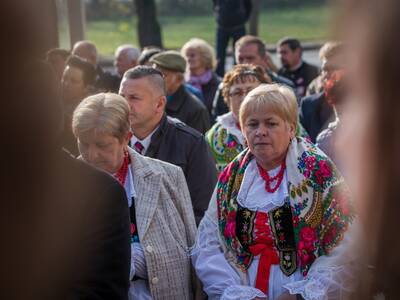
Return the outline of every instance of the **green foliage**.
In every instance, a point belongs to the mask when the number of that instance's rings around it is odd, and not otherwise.
[[[328,39],[328,23],[330,16],[328,5],[318,6],[308,6],[294,9],[290,8],[266,11],[260,14],[259,29],[260,36],[269,44],[275,44],[282,36],[292,36],[300,38],[303,41],[316,41]],[[204,39],[214,46],[215,40],[215,22],[214,18],[211,14],[207,16],[161,16],[159,20],[162,27],[162,32],[164,44],[166,48],[178,49],[188,40],[193,37],[198,37]],[[97,44],[101,54],[108,55],[112,54],[117,46],[121,44],[128,43],[138,45],[136,29],[136,18],[125,18],[117,20],[88,21],[86,29],[86,37]]]

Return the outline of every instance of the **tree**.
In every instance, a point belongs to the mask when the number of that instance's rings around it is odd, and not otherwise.
[[[134,4],[136,7],[136,11],[138,19],[137,27],[138,33],[138,37],[139,43],[142,48],[146,46],[156,46],[162,48],[162,44],[161,29],[157,19],[156,5],[154,0],[134,0]]]
[[[258,29],[259,17],[259,13],[261,1],[259,0],[252,0],[252,10],[249,21],[249,32],[251,35],[258,36]]]

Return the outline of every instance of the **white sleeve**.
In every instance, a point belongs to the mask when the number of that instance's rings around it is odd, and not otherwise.
[[[130,277],[130,281],[136,275],[143,279],[147,279],[147,268],[144,253],[140,243],[131,243],[131,258]]]
[[[302,280],[287,284],[284,287],[289,290],[290,294],[300,294],[305,300],[316,300],[345,299],[353,290],[353,285],[355,277],[358,272],[359,265],[356,260],[356,255],[357,251],[354,244],[358,237],[359,226],[354,222],[350,227],[344,238],[336,248],[334,248],[330,254],[318,257],[312,265],[306,277]]]
[[[220,246],[217,219],[215,191],[210,203],[210,206],[199,226],[197,239],[195,246],[192,251],[192,262],[197,274],[203,285],[204,290],[210,299],[223,299],[227,300],[252,299],[255,297],[266,297],[263,293],[257,289],[249,286],[243,286],[239,275],[235,269],[228,263]]]

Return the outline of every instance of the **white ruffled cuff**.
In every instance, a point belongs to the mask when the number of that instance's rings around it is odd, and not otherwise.
[[[338,274],[343,274],[347,272],[343,266],[333,266],[326,268],[320,268],[310,269],[310,271],[305,279],[284,285],[284,288],[288,289],[290,294],[299,294],[306,300],[320,300],[337,299],[341,299],[341,294],[351,291],[350,284],[346,285],[346,281],[338,280]]]
[[[267,297],[263,292],[256,288],[248,286],[238,285],[233,285],[235,286],[231,286],[225,290],[221,298],[221,300],[251,300],[257,297],[264,298],[266,299]]]

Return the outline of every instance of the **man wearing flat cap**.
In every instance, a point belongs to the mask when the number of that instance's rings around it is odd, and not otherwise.
[[[167,98],[166,111],[167,115],[178,119],[185,123],[189,126],[197,130],[203,134],[210,128],[210,122],[207,109],[201,101],[185,89],[184,84],[184,73],[186,69],[186,62],[179,52],[173,51],[165,51],[155,55],[150,59],[150,63],[164,75],[167,93]]]

